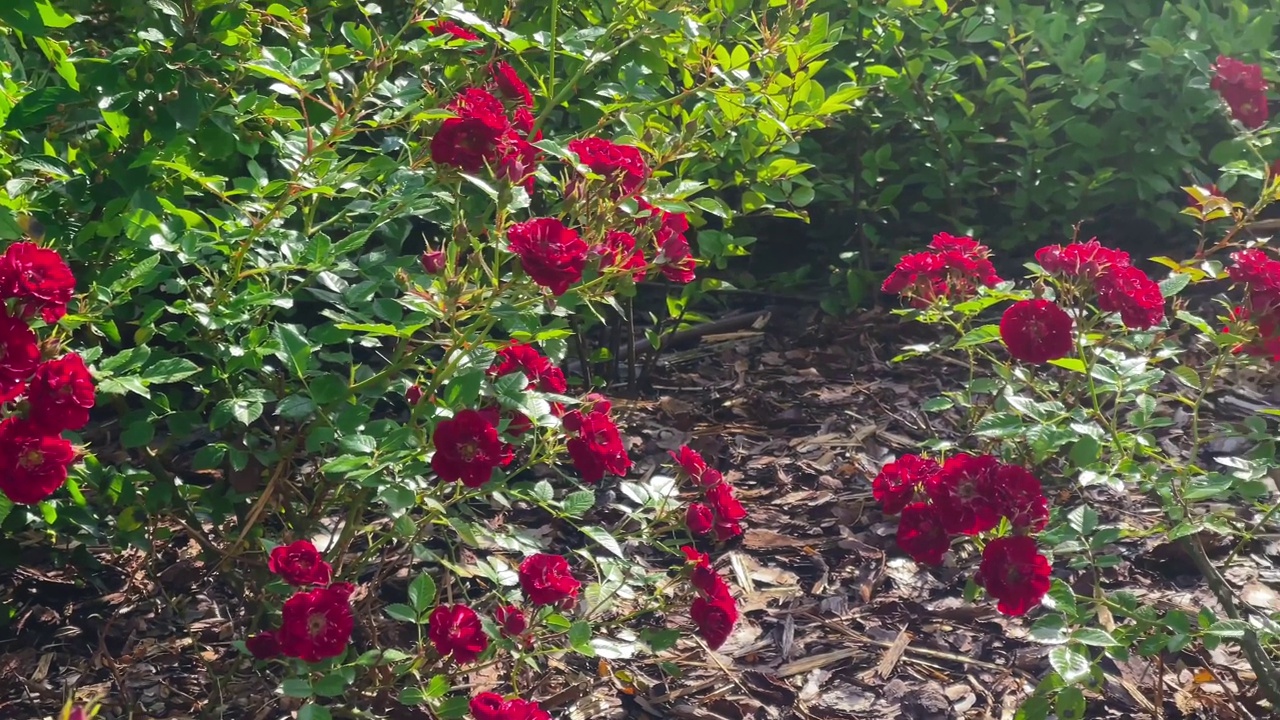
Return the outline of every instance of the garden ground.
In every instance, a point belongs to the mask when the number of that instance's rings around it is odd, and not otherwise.
[[[1029,620],[1004,618],[990,602],[964,600],[965,582],[975,561],[973,547],[956,546],[954,561],[939,570],[919,567],[894,549],[895,522],[883,518],[870,494],[870,480],[882,463],[947,429],[917,410],[923,400],[959,383],[964,368],[939,361],[891,364],[912,329],[882,310],[838,320],[790,306],[773,306],[746,328],[701,337],[696,347],[670,351],[659,361],[651,394],[617,403],[639,475],[660,471],[668,451],[687,443],[725,472],[751,513],[747,532],[720,559],[722,571],[734,578],[744,617],[732,639],[714,656],[695,645],[682,645],[664,658],[682,669],[680,678],[661,678],[652,662],[568,660],[554,668],[559,684],[528,689],[556,718],[686,718],[690,720],[806,718],[1013,718],[1020,697],[1048,671],[1047,647],[1029,639]],[[0,576],[0,597],[18,609],[17,620],[0,632],[0,719],[52,717],[68,695],[103,698],[106,718],[226,718],[267,720],[284,717],[298,702],[272,695],[277,683],[255,675],[231,645],[254,612],[233,589],[212,581],[193,544],[168,548],[150,563],[142,553],[109,554],[106,548],[82,548],[104,564],[88,578],[52,558],[44,537],[30,537],[19,568]],[[1246,663],[1230,652],[1168,654],[1161,660],[1103,661],[1104,683],[1089,705],[1091,717],[1262,718]],[[1153,529],[1160,513],[1132,499],[1112,499],[1101,522],[1130,530],[1119,565],[1105,570],[1104,585],[1132,590],[1146,603],[1195,611],[1214,603],[1191,565]],[[1280,541],[1260,542],[1229,575],[1247,601],[1263,611],[1280,611],[1280,572],[1273,568]],[[1215,412],[1266,402],[1260,390],[1241,387],[1213,397]],[[1083,594],[1091,593],[1091,579],[1059,562],[1055,572]],[[427,711],[401,708],[377,717],[429,719]]]

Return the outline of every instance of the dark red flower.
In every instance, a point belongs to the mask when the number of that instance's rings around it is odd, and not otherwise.
[[[469,30],[464,28],[450,20],[441,18],[427,26],[427,30],[434,36],[449,35],[457,39],[467,41],[479,41],[481,36]]]
[[[696,278],[695,271],[696,261],[692,256],[690,247],[684,235],[665,230],[661,230],[657,239],[659,251],[655,261],[664,277],[673,282],[683,284],[688,284]]]
[[[494,619],[498,626],[502,635],[508,638],[517,638],[524,634],[528,628],[527,619],[523,611],[514,606],[500,606],[494,610]]]
[[[925,482],[934,476],[941,469],[936,461],[915,455],[903,455],[895,461],[885,464],[872,482],[874,498],[882,504],[883,511],[888,514],[897,514],[912,501]]]
[[[686,445],[680,447],[677,452],[668,451],[670,455],[677,463],[688,477],[703,488],[713,487],[723,481],[723,477],[721,473],[713,468],[709,467],[701,455]]]
[[[638,148],[618,144],[603,138],[590,137],[570,141],[567,146],[592,173],[604,178],[606,188],[611,197],[618,198],[634,194],[645,184],[651,172]]]
[[[422,399],[425,393],[422,387],[418,384],[414,384],[406,390],[405,397],[407,403],[411,406],[416,406]]]
[[[282,654],[309,662],[315,662],[343,655],[349,642],[355,622],[349,600],[355,588],[347,583],[335,583],[325,587],[297,592],[285,602],[282,608],[282,624],[278,636]]]
[[[606,234],[604,242],[593,249],[594,253],[600,257],[600,270],[614,269],[630,273],[635,283],[645,280],[647,263],[641,250],[637,249],[635,237],[629,233],[613,230],[609,230]]]
[[[1012,357],[1023,362],[1038,364],[1065,357],[1071,353],[1074,345],[1073,331],[1074,323],[1069,314],[1053,302],[1043,299],[1032,299],[1015,302],[1003,314],[999,326],[1001,338]]]
[[[988,543],[984,549],[981,564],[975,579],[993,597],[998,601],[997,608],[1003,615],[1020,616],[1041,601],[1051,586],[1050,575],[1051,569],[1046,557],[1039,553],[1035,539],[1020,535],[997,538]]]
[[[721,598],[710,600],[699,596],[693,601],[690,612],[698,633],[712,650],[720,648],[732,633],[738,618],[737,608],[732,598]]]
[[[519,567],[518,576],[521,587],[529,601],[536,605],[554,605],[569,599],[577,597],[581,584],[573,575],[567,561],[561,555],[535,554],[526,558]]]
[[[623,478],[631,467],[632,462],[623,445],[618,428],[606,412],[595,410],[585,412],[574,410],[565,414],[562,420],[564,426],[572,435],[568,441],[567,448],[574,466],[587,484],[599,483],[607,473]]]
[[[689,504],[686,509],[685,520],[687,527],[692,534],[700,536],[710,533],[714,525],[714,516],[710,508],[700,503],[695,502]]]
[[[1044,529],[1049,518],[1048,501],[1044,495],[1040,481],[1029,471],[1021,466],[1002,465],[996,470],[994,486],[996,490],[995,504],[1001,516],[1008,519],[1015,531],[1025,531],[1038,532]]]
[[[1232,348],[1232,352],[1257,357],[1265,357],[1275,361],[1280,359],[1280,314],[1274,306],[1261,312],[1252,312],[1248,307],[1238,306],[1229,313],[1227,325],[1222,332],[1244,337],[1244,341]]]
[[[269,632],[260,632],[246,639],[245,644],[247,649],[254,658],[264,660],[278,657],[282,654],[279,640],[275,633]]]
[[[442,657],[452,656],[457,663],[464,664],[472,662],[488,647],[489,641],[483,630],[481,620],[475,611],[463,604],[455,604],[450,606],[437,606],[430,615],[428,622],[428,635],[438,654]]]
[[[506,141],[511,133],[511,125],[501,101],[485,90],[473,87],[462,90],[446,107],[457,116],[446,119],[429,142],[432,160],[436,163],[455,166],[467,173],[477,173],[488,164],[496,164],[502,155]]]
[[[641,228],[652,227],[655,238],[663,231],[678,234],[683,234],[691,228],[686,214],[669,212],[658,207],[641,198],[637,198],[638,210],[635,220],[637,226]]]
[[[539,150],[513,128],[505,137],[499,147],[499,157],[495,177],[512,185],[522,185],[527,192],[533,192],[540,154]]]
[[[44,363],[37,368],[28,388],[29,418],[34,424],[52,433],[59,433],[65,430],[78,430],[88,422],[90,409],[95,405],[95,393],[93,381],[81,357],[73,352],[60,358]]]
[[[42,248],[30,242],[19,242],[9,246],[0,258],[0,299],[16,299],[20,317],[27,318],[39,311],[46,323],[55,323],[65,315],[67,306],[75,289],[75,279],[66,263],[56,250]]]
[[[288,583],[295,586],[326,585],[331,581],[332,569],[309,540],[302,539],[287,545],[278,546],[271,551],[268,563],[269,570],[283,579]]]
[[[707,554],[698,552],[690,546],[684,546],[680,549],[686,555],[687,565],[693,566],[690,572],[691,585],[704,597],[710,600],[733,600],[729,586],[715,570]]]
[[[540,707],[538,703],[517,698],[508,700],[495,693],[485,692],[474,697],[469,704],[469,708],[474,720],[550,720],[549,714]]]
[[[489,65],[489,71],[499,94],[524,106],[533,106],[533,96],[527,84],[522,81],[514,68],[505,61],[499,60]]]
[[[1245,63],[1239,60],[1220,55],[1214,65],[1215,75],[1211,82],[1211,88],[1219,93],[1230,109],[1232,116],[1248,129],[1256,129],[1266,124],[1269,114],[1267,95],[1268,84],[1264,78],[1261,65]]]
[[[551,290],[554,295],[559,296],[565,293],[570,285],[581,280],[589,248],[576,231],[564,226],[559,219],[551,218],[535,218],[530,220],[514,224],[508,228],[508,238],[511,251],[519,257],[524,270],[536,283]]]
[[[941,565],[944,556],[950,547],[950,537],[943,524],[936,507],[926,502],[917,502],[907,505],[901,512],[897,534],[897,545],[915,561],[930,565]]]
[[[30,379],[40,363],[41,355],[36,334],[24,320],[7,316],[0,308],[0,387],[11,387],[25,382]]]
[[[996,471],[1000,464],[995,457],[988,455],[977,456],[961,453],[947,458],[939,472],[926,483],[925,490],[937,509],[939,518],[948,533],[974,535],[994,529],[999,524],[1000,516],[995,500]]]
[[[714,527],[717,539],[722,541],[742,534],[741,521],[747,517],[747,513],[741,504],[734,496],[732,487],[727,483],[722,482],[707,489],[705,495],[706,500],[715,517]]]
[[[1073,243],[1065,246],[1057,245],[1043,247],[1035,253],[1036,261],[1049,274],[1066,279],[1092,283],[1100,276],[1115,269],[1130,266],[1130,256],[1122,251],[1104,247],[1094,238],[1085,243]]]
[[[1158,325],[1165,317],[1164,299],[1158,284],[1137,268],[1130,266],[1115,269],[1100,276],[1097,282],[1099,308],[1106,312],[1118,312],[1125,326],[1132,329],[1147,329]]]
[[[446,267],[447,259],[445,254],[442,250],[428,251],[423,252],[419,259],[425,272],[430,275],[437,275],[444,271]]]
[[[953,236],[946,232],[935,235],[926,251],[904,256],[882,285],[882,292],[902,296],[921,306],[926,306],[938,299],[964,300],[975,294],[979,285],[994,286],[1001,281],[989,259],[990,249],[971,238]]]
[[[433,431],[432,440],[435,450],[431,463],[433,469],[443,482],[461,481],[466,487],[480,488],[491,479],[494,469],[508,465],[513,457],[512,447],[501,440],[493,423],[482,412],[466,408],[450,419],[440,421]]]
[[[48,497],[65,483],[69,466],[75,459],[76,453],[70,442],[57,435],[49,434],[42,428],[34,426],[28,421],[11,417],[0,422],[0,490],[15,504],[35,504]]]
[[[488,368],[488,374],[494,377],[500,377],[518,372],[524,374],[528,381],[527,389],[536,389],[543,392],[562,394],[567,391],[567,381],[562,371],[531,345],[514,340],[498,350],[495,363]]]

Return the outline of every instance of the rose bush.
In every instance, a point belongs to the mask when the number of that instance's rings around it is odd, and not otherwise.
[[[707,263],[746,250],[733,233],[736,199],[724,190],[758,178],[758,167],[797,153],[797,136],[850,107],[853,85],[830,92],[812,79],[832,41],[827,22],[785,2],[604,6],[559,2],[511,13],[500,3],[243,2],[112,6],[21,0],[0,7],[0,38],[23,62],[0,53],[0,241],[0,294],[8,299],[0,377],[6,398],[0,454],[15,501],[42,498],[62,483],[76,450],[60,433],[98,431],[114,450],[86,460],[67,499],[56,493],[35,514],[11,513],[1,543],[32,526],[102,545],[159,551],[193,541],[213,579],[250,601],[239,634],[245,661],[275,676],[301,718],[331,718],[335,706],[419,705],[440,717],[542,717],[528,678],[573,658],[628,658],[695,641],[721,648],[740,619],[733,596],[706,553],[741,532],[747,514],[719,473],[685,448],[699,472],[637,479],[610,393],[596,393],[585,331],[608,315],[632,331],[637,283],[698,287]],[[692,502],[706,509],[705,538],[683,527]],[[81,360],[58,349],[69,334],[89,345]]]
[[[1260,68],[1220,57],[1214,82],[1245,143],[1255,150],[1255,163],[1228,165],[1223,172],[1260,190],[1258,201],[1246,205],[1193,186],[1185,213],[1199,221],[1202,237],[1197,254],[1188,259],[1152,258],[1171,272],[1157,282],[1128,253],[1092,240],[1039,248],[1026,285],[993,277],[983,245],[942,235],[924,252],[906,256],[882,286],[909,305],[902,315],[939,328],[942,339],[907,349],[899,361],[931,353],[956,352],[966,357],[972,377],[963,387],[928,400],[923,409],[940,414],[941,439],[885,465],[873,482],[873,493],[886,514],[898,514],[897,546],[919,563],[939,566],[959,540],[980,549],[979,566],[971,573],[971,598],[985,592],[1006,616],[1034,615],[1029,637],[1049,645],[1050,674],[1042,678],[1018,717],[1083,718],[1087,693],[1105,682],[1100,660],[1164,656],[1196,645],[1211,650],[1234,642],[1258,678],[1258,699],[1280,708],[1280,678],[1271,649],[1280,632],[1274,617],[1250,608],[1227,573],[1260,533],[1272,531],[1280,502],[1263,478],[1280,465],[1274,450],[1273,409],[1243,419],[1223,414],[1206,400],[1252,369],[1267,369],[1280,339],[1280,264],[1263,236],[1249,230],[1263,209],[1280,198],[1280,177],[1261,154],[1267,140],[1252,132],[1267,117]],[[1216,602],[1196,613],[1154,607],[1118,585],[1117,568],[1127,563],[1119,545],[1127,535],[1142,532],[1174,542],[1202,578]],[[1138,528],[1110,509],[1135,492],[1164,511],[1157,527]],[[1213,289],[1219,309],[1216,321],[1203,317],[1213,307],[1187,287]],[[997,324],[990,314],[1003,305]]]

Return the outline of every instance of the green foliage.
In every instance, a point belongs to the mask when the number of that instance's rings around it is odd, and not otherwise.
[[[1205,175],[1203,169],[1252,158],[1227,126],[1209,85],[1210,67],[1220,52],[1252,61],[1271,57],[1277,22],[1273,3],[1219,0],[1095,2],[1084,0],[877,3],[815,0],[814,11],[829,13],[844,38],[825,72],[853,79],[868,92],[838,127],[803,140],[817,169],[814,231],[828,243],[827,255],[850,249],[863,253],[863,263],[880,262],[942,229],[976,236],[994,248],[1013,251],[1070,236],[1072,223],[1083,222],[1085,233],[1116,243],[1140,242],[1152,233],[1195,240],[1174,220],[1186,201],[1178,187],[1216,182],[1226,191],[1233,178]],[[853,281],[847,292],[856,300],[871,298],[873,277]]]

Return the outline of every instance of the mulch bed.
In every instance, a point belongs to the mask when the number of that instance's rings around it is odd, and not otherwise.
[[[882,464],[934,434],[919,409],[921,401],[961,382],[963,369],[936,362],[889,363],[914,330],[882,311],[836,320],[785,307],[775,309],[764,326],[702,337],[695,348],[665,353],[654,374],[654,393],[616,404],[640,476],[668,463],[667,452],[687,443],[727,474],[750,513],[746,535],[715,555],[721,572],[733,578],[745,619],[728,643],[713,656],[684,643],[661,658],[682,668],[678,678],[661,675],[650,661],[581,662],[557,669],[566,682],[536,695],[556,718],[687,718],[691,720],[810,718],[1012,718],[1021,699],[1048,672],[1047,647],[1028,638],[1029,619],[1005,619],[990,602],[963,600],[964,585],[977,563],[972,548],[958,547],[954,567],[921,568],[894,549],[895,519],[882,517],[870,494],[870,480]],[[67,696],[103,698],[106,718],[228,718],[260,720],[289,717],[297,702],[276,696],[277,680],[258,675],[229,643],[242,636],[255,600],[212,577],[193,544],[169,548],[158,557],[86,547],[78,553],[102,564],[92,572],[65,566],[34,537],[25,542],[19,570],[0,575],[0,595],[18,614],[0,634],[0,719],[52,718]],[[1138,658],[1104,664],[1105,682],[1090,698],[1090,717],[1238,718],[1267,716],[1255,699],[1246,666],[1232,649],[1167,656],[1160,665]],[[1126,539],[1120,565],[1107,571],[1107,587],[1131,589],[1151,604],[1197,610],[1215,605],[1188,562],[1159,538]],[[1280,611],[1280,575],[1273,567],[1278,548],[1264,545],[1228,576],[1260,606]],[[1155,519],[1136,497],[1113,502],[1101,522],[1140,529]],[[407,709],[371,717],[428,718],[425,712]],[[1059,565],[1057,576],[1078,583],[1082,574]]]

